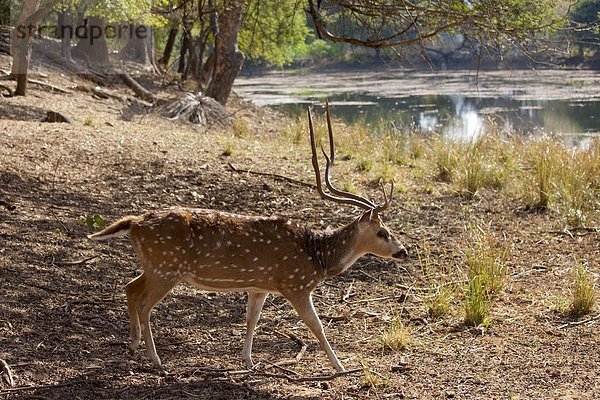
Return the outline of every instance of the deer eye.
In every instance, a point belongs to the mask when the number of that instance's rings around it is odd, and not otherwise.
[[[389,238],[389,233],[385,230],[382,229],[377,232],[377,236],[383,239],[388,240]]]

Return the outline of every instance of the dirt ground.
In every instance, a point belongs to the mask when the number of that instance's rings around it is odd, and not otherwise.
[[[256,332],[253,355],[258,371],[246,371],[241,360],[246,294],[207,293],[181,284],[153,312],[154,337],[166,370],[156,371],[142,353],[128,355],[128,320],[123,286],[138,274],[137,262],[126,238],[100,243],[87,240],[86,216],[101,215],[108,223],[122,216],[174,205],[203,207],[254,215],[282,214],[316,228],[341,226],[357,215],[352,209],[325,203],[308,187],[276,178],[233,172],[228,163],[312,183],[309,152],[277,145],[280,117],[266,110],[259,110],[234,100],[229,109],[247,120],[252,135],[233,139],[230,133],[192,127],[139,111],[143,108],[73,90],[71,94],[53,93],[32,84],[30,97],[0,99],[0,355],[14,373],[14,388],[2,381],[0,399],[281,399],[452,398],[463,399],[600,399],[600,322],[597,312],[574,321],[555,310],[557,301],[567,297],[576,258],[588,264],[592,272],[599,273],[600,248],[598,232],[563,233],[555,214],[526,212],[520,202],[490,192],[468,200],[441,188],[431,191],[412,185],[397,197],[397,207],[386,215],[387,222],[412,253],[406,261],[386,261],[368,256],[359,260],[353,268],[315,290],[315,303],[329,339],[346,368],[364,370],[328,381],[285,379],[330,374],[332,370],[323,351],[283,298],[270,295]],[[431,319],[424,304],[428,289],[417,257],[427,247],[432,256],[445,262],[460,255],[465,243],[465,224],[475,219],[487,222],[511,243],[509,283],[495,303],[489,328],[465,328],[459,298],[454,299],[452,314],[438,320]],[[381,338],[393,318],[399,318],[414,338],[405,350],[395,352],[383,349]],[[47,110],[61,110],[73,118],[74,124],[40,123]],[[51,82],[67,89],[77,84],[67,77],[55,76]],[[377,385],[366,385],[364,369],[379,379]],[[229,158],[221,154],[231,140],[235,150]],[[377,197],[374,187],[360,187],[360,191]],[[304,343],[308,346],[299,361],[295,359]],[[273,363],[289,361],[279,368]]]

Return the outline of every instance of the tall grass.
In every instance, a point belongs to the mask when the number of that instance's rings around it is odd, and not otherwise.
[[[434,164],[435,174],[438,179],[445,182],[454,184],[458,192],[462,193],[469,197],[475,196],[481,188],[499,190],[504,188],[514,168],[514,158],[512,147],[508,141],[502,139],[497,135],[491,134],[482,136],[471,142],[458,142],[451,139],[439,137],[433,140],[430,145],[431,157]]]
[[[470,240],[470,244],[465,250],[465,260],[467,267],[467,283],[465,289],[465,314],[464,321],[466,325],[486,325],[488,321],[488,315],[493,303],[494,297],[500,293],[504,286],[507,274],[506,262],[509,254],[510,246],[497,238],[492,232],[489,226],[483,227],[479,225],[475,225],[468,228],[468,233]]]
[[[573,283],[571,288],[572,298],[569,308],[569,313],[573,316],[579,316],[585,314],[590,313],[593,308],[596,301],[596,294],[595,290],[596,282],[591,272],[586,268],[584,264],[580,262],[576,262],[576,269]]]
[[[600,146],[598,140],[592,141],[588,147],[584,149],[569,148],[555,138],[546,137],[539,139],[532,139],[525,146],[523,153],[524,161],[528,169],[521,180],[523,187],[523,198],[532,206],[543,208],[553,208],[557,210],[565,224],[571,228],[583,227],[598,222],[598,214],[600,210]]]
[[[478,195],[486,196],[484,189],[502,192],[522,200],[530,207],[556,210],[563,224],[571,228],[588,227],[600,223],[600,139],[592,140],[585,149],[573,149],[566,146],[556,137],[538,137],[527,139],[518,136],[502,135],[496,132],[483,135],[471,142],[462,142],[440,136],[426,137],[410,131],[399,129],[390,123],[371,124],[360,122],[347,126],[334,119],[333,126],[337,148],[337,160],[352,160],[353,171],[363,175],[364,179],[355,180],[356,184],[395,180],[399,184],[405,178],[414,180],[433,175],[433,181],[420,183],[432,185],[440,181],[448,183],[452,191],[468,198]],[[308,153],[308,137],[306,117],[299,117],[284,124],[279,132],[294,146],[300,146]],[[324,115],[314,117],[317,140],[327,148],[327,131]],[[243,127],[237,129],[246,133]]]

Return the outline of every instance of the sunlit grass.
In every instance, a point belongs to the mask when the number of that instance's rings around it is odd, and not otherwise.
[[[469,198],[486,195],[491,191],[500,192],[519,200],[529,207],[555,210],[561,223],[570,228],[594,226],[600,222],[600,169],[599,140],[591,141],[584,150],[569,149],[558,138],[550,137],[526,139],[517,135],[503,135],[492,130],[471,142],[465,142],[439,136],[426,137],[407,129],[400,129],[388,122],[382,122],[378,125],[359,121],[349,126],[334,119],[333,126],[337,151],[337,160],[350,160],[355,176],[341,178],[355,185],[394,181],[400,185],[408,178],[424,187],[439,189],[439,181],[448,183],[441,188]],[[295,119],[290,119],[279,129],[285,141],[309,155],[307,119],[303,116]],[[324,116],[314,113],[314,120],[318,143],[328,149],[327,129]]]
[[[391,378],[389,374],[385,376],[363,364],[363,375],[360,380],[361,386],[367,388],[383,388],[387,387],[391,385]]]
[[[465,314],[464,321],[466,325],[486,325],[489,321],[488,314],[492,307],[494,297],[500,293],[505,284],[507,273],[506,261],[508,257],[510,246],[499,240],[491,231],[490,227],[483,227],[479,225],[475,225],[468,228],[469,244],[464,250],[467,268],[467,283],[465,289]]]
[[[479,275],[475,275],[470,277],[465,290],[465,307],[464,324],[470,326],[487,326],[489,323],[489,313],[491,310],[493,302],[490,297],[484,282],[485,282],[485,278]]]
[[[424,302],[427,307],[427,311],[429,316],[435,319],[441,318],[449,314],[454,293],[452,288],[445,285],[435,284],[431,286],[429,297],[425,298]]]
[[[576,262],[576,269],[571,289],[572,298],[568,310],[572,316],[578,316],[590,313],[595,305],[596,299],[596,291],[595,293],[596,280],[592,274],[582,262]]]
[[[399,318],[394,318],[390,323],[389,329],[382,334],[381,342],[385,350],[399,351],[403,350],[408,346],[412,339],[410,332],[404,325]]]

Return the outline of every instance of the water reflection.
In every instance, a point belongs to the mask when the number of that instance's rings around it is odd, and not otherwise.
[[[329,98],[335,116],[351,123],[362,120],[376,127],[383,121],[391,123],[399,129],[437,133],[460,140],[473,140],[491,129],[506,132],[528,135],[534,133],[559,134],[569,136],[574,143],[578,143],[586,137],[597,136],[600,129],[600,120],[595,116],[600,114],[600,76],[584,72],[548,72],[549,76],[520,73],[515,73],[516,78],[511,77],[509,73],[487,73],[478,87],[465,72],[445,76],[416,73],[401,73],[397,75],[370,73],[325,74],[312,76],[310,80],[303,76],[268,76],[243,78],[237,83],[236,92],[257,103],[271,105],[291,115],[304,115],[307,104],[322,105]]]
[[[392,122],[395,126],[409,128],[419,131],[440,133],[445,136],[464,141],[473,140],[490,129],[526,135],[534,133],[562,134],[572,136],[596,136],[600,128],[600,121],[594,117],[600,113],[600,101],[576,102],[565,100],[516,100],[510,97],[492,98],[477,98],[459,95],[440,95],[408,96],[402,99],[378,98],[366,95],[346,93],[339,95],[328,96],[336,117],[353,123],[361,119],[376,126],[383,121]],[[291,115],[304,115],[308,103],[323,104],[325,98],[303,98],[300,102],[275,105],[275,107]]]

